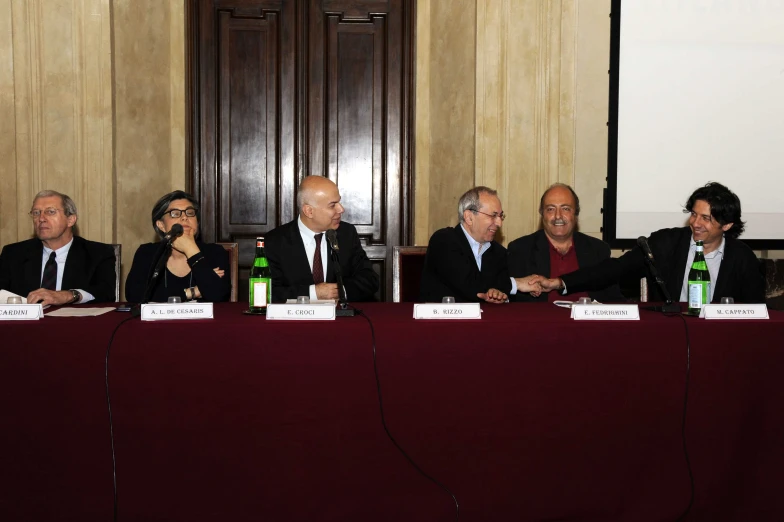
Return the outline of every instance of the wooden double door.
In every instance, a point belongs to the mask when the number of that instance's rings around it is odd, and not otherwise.
[[[379,300],[391,300],[392,246],[409,244],[412,232],[412,111],[414,0],[192,0],[187,3],[190,123],[189,130],[191,189],[201,202],[201,229],[205,241],[234,241],[240,244],[240,299],[247,299],[247,275],[253,256],[255,237],[297,217],[296,188],[305,175],[324,175],[337,183],[346,209],[343,219],[357,226],[364,248],[382,278]]]

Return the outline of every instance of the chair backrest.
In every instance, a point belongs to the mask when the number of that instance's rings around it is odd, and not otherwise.
[[[230,302],[237,302],[238,294],[238,274],[239,252],[238,243],[234,242],[216,243],[222,247],[229,253],[229,260],[231,283],[231,287]]]
[[[424,264],[427,247],[423,246],[393,246],[393,302],[419,302],[420,285]]]
[[[122,244],[112,244],[111,246],[113,247],[115,258],[116,284],[115,282],[115,302],[120,302],[120,293],[121,271],[121,260]]]
[[[766,298],[774,298],[784,295],[784,259],[760,259],[760,269],[765,279],[765,286]]]

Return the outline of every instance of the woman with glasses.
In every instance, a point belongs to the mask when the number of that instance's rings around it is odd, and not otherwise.
[[[126,283],[125,294],[127,302],[141,302],[154,269],[153,265],[160,252],[166,250],[165,242],[171,241],[171,249],[164,269],[157,278],[149,298],[150,302],[166,302],[170,296],[180,297],[183,302],[193,300],[208,302],[228,301],[230,297],[231,283],[228,253],[220,245],[203,243],[199,239],[199,203],[192,195],[178,190],[162,196],[152,210],[152,227],[163,241],[141,245],[136,252]],[[182,225],[183,233],[172,240],[167,235],[175,224]]]

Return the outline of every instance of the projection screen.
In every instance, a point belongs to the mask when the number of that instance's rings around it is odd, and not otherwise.
[[[723,182],[740,197],[747,231],[740,237],[756,249],[784,249],[784,0],[612,0],[608,182],[604,210],[604,239],[615,248],[629,248],[637,237],[665,227],[684,226],[687,218],[682,209],[692,191],[710,181]]]

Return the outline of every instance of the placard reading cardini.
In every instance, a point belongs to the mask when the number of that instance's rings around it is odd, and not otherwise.
[[[36,320],[43,317],[43,309],[41,304],[0,304],[0,320]]]
[[[200,319],[213,319],[213,303],[203,303],[189,302],[187,303],[173,303],[145,304],[141,305],[141,319],[144,321],[167,320]]]
[[[266,318],[269,320],[334,320],[336,317],[335,305],[332,301],[322,303],[298,304],[295,303],[279,304],[271,304],[267,306]]]
[[[762,319],[769,319],[768,308],[763,302],[759,304],[711,304],[703,306],[700,313],[700,318],[711,319],[753,319],[757,320]]]
[[[624,305],[614,304],[592,304],[584,305],[574,304],[571,309],[571,317],[576,320],[639,320],[639,309],[637,305],[623,304]]]
[[[425,303],[423,304],[414,304],[413,317],[416,319],[481,319],[481,309],[479,303]]]

